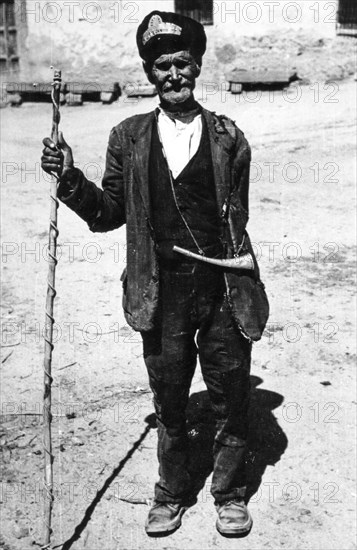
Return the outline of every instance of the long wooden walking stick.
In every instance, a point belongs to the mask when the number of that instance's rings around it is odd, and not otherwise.
[[[43,417],[44,472],[44,521],[43,550],[50,548],[51,526],[51,520],[54,496],[53,493],[53,459],[52,450],[51,427],[52,416],[51,411],[51,387],[53,378],[51,374],[53,345],[53,327],[54,323],[53,310],[54,299],[56,295],[55,284],[55,274],[58,261],[56,256],[58,231],[57,226],[57,211],[58,207],[57,190],[57,178],[53,176],[50,189],[50,196],[51,200],[48,251],[48,271],[45,322],[44,376]],[[51,96],[53,105],[52,128],[51,139],[57,146],[58,140],[58,126],[60,119],[59,105],[60,101],[61,77],[61,71],[54,69],[54,73]]]

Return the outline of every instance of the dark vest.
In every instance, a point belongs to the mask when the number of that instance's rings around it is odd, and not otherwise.
[[[181,172],[176,179],[172,178],[176,197],[179,208],[199,245],[208,256],[218,256],[222,250],[221,237],[221,222],[217,209],[217,205],[208,132],[203,119],[202,135],[198,150]],[[178,259],[178,254],[172,251],[172,246],[177,245],[197,253],[197,248],[178,211],[174,199],[170,181],[168,165],[163,153],[158,133],[157,123],[155,120],[152,135],[149,168],[149,179],[152,217],[158,252],[161,257],[168,259]]]

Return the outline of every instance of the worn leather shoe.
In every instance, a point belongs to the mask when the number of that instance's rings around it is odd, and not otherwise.
[[[149,512],[145,527],[146,533],[150,536],[162,536],[169,535],[181,526],[181,518],[187,508],[187,507],[180,504],[161,502],[154,502]]]
[[[236,535],[243,535],[249,532],[252,526],[253,521],[251,516],[243,499],[233,499],[217,505],[218,518],[216,523],[216,527],[219,533],[223,535],[233,536]]]

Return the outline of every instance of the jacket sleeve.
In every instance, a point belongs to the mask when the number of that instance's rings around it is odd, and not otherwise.
[[[243,133],[235,125],[235,144],[231,156],[231,167],[230,172],[231,176],[230,189],[230,196],[228,214],[230,232],[233,248],[233,254],[238,253],[244,244],[246,236],[246,227],[249,217],[249,178],[251,154],[250,146]]]
[[[88,180],[78,168],[74,168],[67,174],[65,179],[60,180],[58,191],[58,196],[60,200],[87,222],[90,230],[94,232],[105,232],[118,228],[126,222],[125,217],[124,183],[123,178],[123,160],[122,141],[119,136],[118,128],[113,128],[110,134],[106,157],[106,166],[101,189],[92,182]]]
[[[236,145],[233,166],[233,192],[238,194],[239,200],[248,220],[249,214],[249,180],[251,156],[251,149],[249,144],[242,131],[236,127]]]

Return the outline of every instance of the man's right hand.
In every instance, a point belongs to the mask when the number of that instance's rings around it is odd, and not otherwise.
[[[65,176],[68,171],[74,167],[74,164],[72,150],[64,139],[62,132],[59,132],[58,146],[57,147],[50,138],[44,138],[43,143],[44,147],[41,159],[41,167],[46,173],[55,174],[59,177]]]

